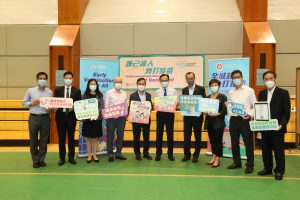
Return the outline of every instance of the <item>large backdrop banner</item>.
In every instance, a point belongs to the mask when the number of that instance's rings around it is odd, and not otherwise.
[[[113,82],[114,78],[119,75],[119,61],[102,60],[92,59],[80,59],[80,88],[83,94],[86,89],[88,80],[94,78],[98,81],[100,91],[104,94],[110,89],[114,87]],[[103,136],[99,138],[99,142],[97,152],[97,154],[104,154],[107,152],[106,143],[107,139],[106,134],[106,125],[104,120],[102,126],[103,132]],[[81,132],[82,128],[82,122],[79,122],[79,149],[78,156],[81,157],[87,156],[86,139],[82,136]]]
[[[235,70],[239,70],[242,72],[244,85],[250,86],[249,85],[249,58],[234,58],[232,59],[210,60],[208,60],[208,66],[209,70],[208,75],[208,81],[214,78],[218,79],[221,83],[220,88],[220,92],[224,94],[228,97],[228,93],[234,86],[231,80],[231,72]],[[224,131],[223,142],[223,155],[227,157],[232,157],[231,140],[230,141],[229,128],[229,121],[228,117],[225,117],[226,127]],[[246,153],[244,143],[242,137],[240,140],[240,148],[241,156],[242,158],[246,158]],[[210,153],[210,144],[208,141],[208,153]]]
[[[136,79],[143,77],[147,80],[147,88],[152,89],[160,88],[159,77],[162,74],[168,74],[170,77],[170,85],[171,87],[180,89],[186,86],[185,74],[188,72],[194,72],[196,76],[196,83],[200,85],[204,85],[204,55],[195,55],[191,56],[154,56],[132,57],[119,57],[120,65],[120,75],[124,78],[123,83],[123,87],[126,89],[136,89]]]

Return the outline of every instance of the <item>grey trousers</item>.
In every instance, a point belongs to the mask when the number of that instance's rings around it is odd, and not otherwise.
[[[120,156],[123,154],[121,154],[124,136],[124,130],[126,121],[126,117],[118,117],[120,118],[113,119],[109,119],[106,121],[107,129],[107,155],[110,157],[114,156],[113,149],[113,145],[114,135],[115,131],[117,136],[116,146],[117,150],[116,152],[116,156]]]
[[[48,115],[43,115],[39,116],[31,114],[30,113],[28,125],[29,123],[30,143],[30,150],[33,163],[43,162],[45,158],[47,151],[47,145],[50,132],[50,116]],[[40,137],[37,136],[41,135],[40,136]]]

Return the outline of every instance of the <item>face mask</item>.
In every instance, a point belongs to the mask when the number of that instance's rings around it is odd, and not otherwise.
[[[95,91],[97,87],[96,85],[89,85],[89,87],[91,91]]]
[[[210,87],[211,92],[213,93],[217,93],[219,89],[219,87],[217,86],[212,86],[214,87]]]
[[[71,85],[73,80],[71,79],[64,79],[64,81],[65,85],[70,86]]]
[[[233,83],[235,86],[239,86],[241,83],[241,79],[239,78],[237,79],[233,79]]]
[[[38,80],[38,85],[42,87],[45,86],[46,86],[47,82],[47,80]]]
[[[120,83],[115,83],[115,89],[121,89],[122,84]]]
[[[194,85],[194,80],[187,80],[187,83],[190,85]]]
[[[137,89],[138,87],[138,91],[143,92],[145,88],[145,86],[143,85],[138,85]]]
[[[270,89],[274,87],[275,83],[274,81],[268,81],[266,82],[265,83],[267,88]]]
[[[161,85],[163,88],[167,88],[169,83],[168,81],[163,81],[162,83],[161,81]]]

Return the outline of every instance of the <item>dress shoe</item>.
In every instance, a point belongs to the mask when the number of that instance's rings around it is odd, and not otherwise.
[[[122,155],[118,156],[117,156],[114,158],[121,160],[127,160],[127,158]]]
[[[89,160],[88,158],[86,161],[87,163],[91,163],[92,161],[92,159]]]
[[[235,163],[231,164],[231,165],[226,168],[228,169],[233,169],[242,168],[241,164],[236,164]]]
[[[184,162],[188,161],[189,159],[190,161],[190,157],[188,156],[184,156],[181,161]]]
[[[40,168],[40,167],[39,163],[33,163],[33,168]]]
[[[111,155],[108,159],[109,162],[114,162],[114,157],[112,156]]]
[[[46,167],[48,165],[43,161],[41,162],[39,162],[40,167]]]
[[[161,155],[156,155],[155,160],[156,161],[160,161],[161,159]]]
[[[59,160],[58,165],[59,166],[61,166],[65,164],[65,160]]]
[[[97,163],[99,163],[99,160],[96,156],[96,159],[93,157],[92,156],[93,161]]]
[[[173,155],[169,155],[171,156],[168,156],[168,159],[171,161],[175,161],[175,159]]]
[[[141,155],[136,155],[136,160],[141,161],[142,159]]]
[[[197,163],[198,161],[198,157],[196,157],[194,156],[192,160],[193,163]]]
[[[77,164],[76,160],[75,160],[72,158],[68,160],[68,162],[74,165]]]
[[[267,175],[271,175],[272,173],[272,171],[268,171],[264,169],[263,170],[258,172],[258,175],[263,176]]]
[[[145,157],[143,158],[146,158],[148,160],[152,160],[153,159],[151,155],[147,154],[143,156]]]
[[[282,174],[277,172],[276,174],[275,172],[275,180],[282,180],[283,179],[283,175]]]
[[[246,167],[245,172],[245,174],[249,174],[253,173],[254,169],[253,167]]]

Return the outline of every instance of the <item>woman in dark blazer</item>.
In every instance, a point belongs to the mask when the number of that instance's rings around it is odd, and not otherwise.
[[[209,83],[209,88],[210,86],[211,93],[208,97],[208,98],[217,99],[219,100],[219,112],[217,113],[207,113],[206,118],[206,128],[207,128],[210,141],[212,149],[213,159],[207,164],[212,166],[212,168],[217,168],[220,164],[220,159],[223,155],[223,132],[226,125],[224,120],[227,113],[227,109],[225,104],[227,100],[227,97],[223,94],[219,93],[220,83],[220,81],[216,79],[212,79]]]
[[[95,163],[100,161],[99,160],[96,155],[97,151],[98,144],[98,140],[100,136],[103,136],[102,129],[102,108],[104,108],[104,104],[103,95],[99,90],[99,86],[96,79],[89,79],[86,89],[83,95],[83,99],[97,98],[98,102],[99,115],[97,118],[93,119],[88,119],[83,121],[82,136],[86,137],[87,149],[88,154],[87,163],[90,163],[93,159]],[[91,152],[93,148],[93,156]]]

